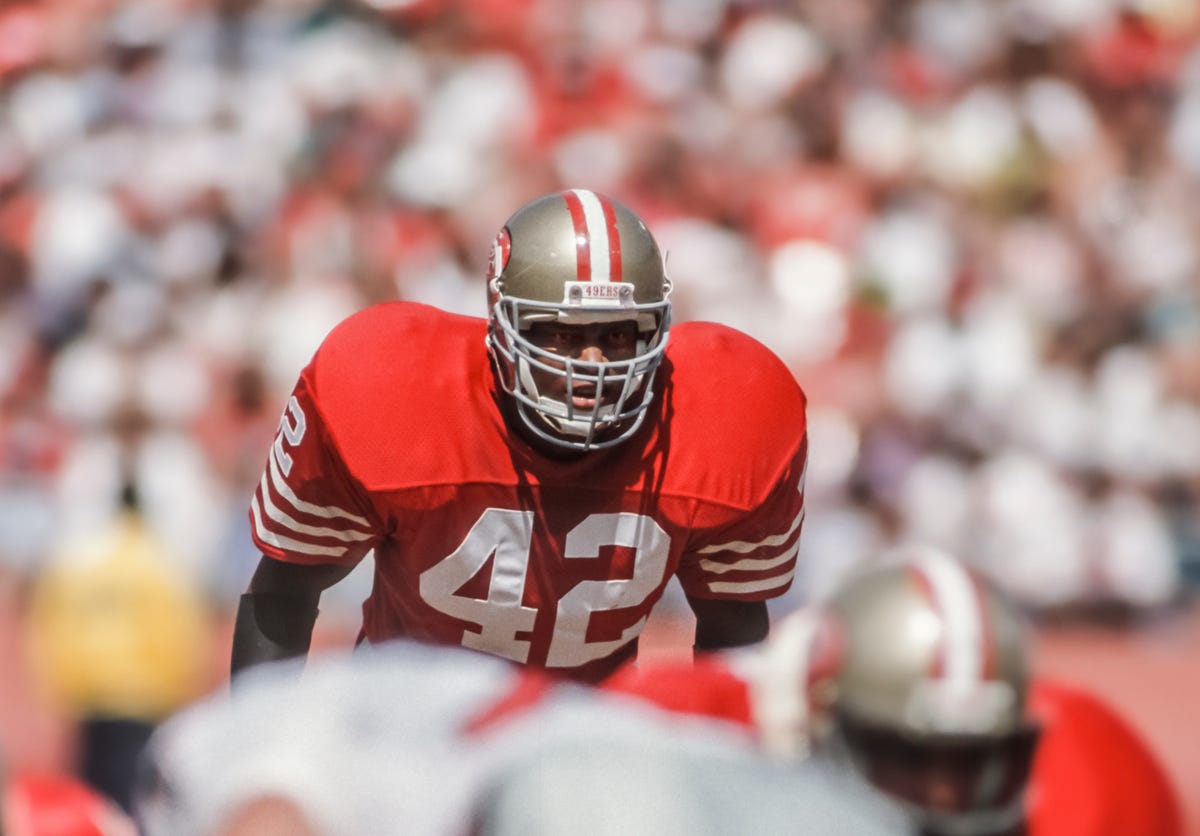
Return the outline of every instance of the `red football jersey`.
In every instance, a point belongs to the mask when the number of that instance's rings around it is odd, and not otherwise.
[[[1102,701],[1086,691],[1057,682],[1036,680],[1030,694],[1030,712],[1043,726],[1028,797],[1030,836],[1182,836],[1184,828],[1180,802],[1160,762],[1129,724]]]
[[[290,562],[353,564],[375,549],[375,585],[364,605],[363,636],[372,643],[400,636],[465,646],[588,680],[599,680],[636,653],[637,636],[673,574],[690,597],[750,601],[781,595],[791,585],[802,524],[807,450],[804,394],[784,364],[764,346],[736,330],[705,322],[673,326],[650,417],[634,437],[615,448],[565,460],[543,457],[512,432],[503,419],[485,343],[486,321],[411,303],[387,303],[359,312],[334,329],[300,377],[285,412],[250,512],[255,542],[266,555]]]

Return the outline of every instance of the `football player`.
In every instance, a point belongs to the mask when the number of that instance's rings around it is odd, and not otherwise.
[[[670,284],[659,249],[646,225],[630,209],[597,192],[575,189],[538,197],[510,216],[493,244],[487,281],[487,319],[467,317],[408,302],[385,303],[354,314],[330,333],[294,386],[250,510],[254,540],[264,554],[239,605],[233,641],[233,673],[255,663],[307,654],[321,593],[374,551],[374,585],[364,605],[360,641],[377,643],[400,637],[471,648],[576,679],[597,682],[635,654],[639,633],[671,577],[677,577],[696,616],[695,645],[701,652],[761,641],[770,626],[765,602],[791,585],[802,523],[807,450],[804,394],[782,361],[759,342],[726,326],[697,322],[671,326]]]
[[[947,836],[1183,836],[1180,802],[1155,754],[1114,710],[1083,689],[1031,675],[1028,636],[1022,613],[977,572],[950,556],[933,550],[912,550],[900,559],[881,561],[852,576],[821,606],[790,615],[762,646],[692,668],[628,666],[604,684],[609,689],[642,696],[666,707],[738,721],[770,753],[799,758],[811,753],[849,766],[908,809],[923,834]]]
[[[861,783],[845,782],[841,773],[818,767],[795,769],[767,759],[726,724],[665,711],[482,653],[397,640],[349,656],[331,655],[312,660],[302,678],[293,676],[301,660],[256,668],[242,676],[233,695],[219,692],[177,713],[158,729],[147,752],[136,801],[140,831],[147,836],[219,836],[283,834],[446,836],[528,834],[711,836],[730,834],[852,833],[856,836],[902,836],[908,832],[901,814]]]

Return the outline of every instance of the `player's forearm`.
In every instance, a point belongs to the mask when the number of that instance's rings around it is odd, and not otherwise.
[[[694,649],[698,652],[708,652],[754,644],[766,638],[769,628],[769,616],[765,602],[722,601],[693,599],[689,602],[696,616],[696,624]]]
[[[257,664],[307,655],[309,648],[321,593],[347,575],[352,569],[350,565],[330,564],[306,565],[287,562],[264,555],[257,566],[246,593],[240,599],[234,632],[231,665],[231,674]]]
[[[318,597],[256,592],[249,592],[241,596],[237,612],[232,643],[231,675],[235,676],[241,671],[254,665],[307,655],[318,610]]]

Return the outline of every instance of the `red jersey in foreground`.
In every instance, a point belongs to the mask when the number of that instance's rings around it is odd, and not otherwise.
[[[1163,766],[1132,726],[1101,700],[1086,691],[1062,683],[1036,679],[1029,695],[1029,712],[1043,725],[1028,796],[1030,836],[1184,836],[1181,806]]]
[[[267,556],[305,564],[355,564],[374,549],[376,581],[364,608],[363,636],[373,643],[400,636],[462,646],[595,681],[635,654],[638,635],[672,575],[690,597],[755,601],[780,595],[791,585],[803,516],[806,453],[805,396],[779,358],[748,336],[717,324],[687,323],[673,327],[650,418],[633,437],[619,446],[569,459],[545,458],[512,433],[503,419],[484,342],[486,322],[404,302],[371,308],[347,319],[330,334],[295,386],[250,511],[255,542]]]
[[[48,773],[25,772],[12,777],[3,787],[3,793],[0,797],[0,832],[8,836],[136,836],[136,828],[132,820],[110,800],[71,776]]]

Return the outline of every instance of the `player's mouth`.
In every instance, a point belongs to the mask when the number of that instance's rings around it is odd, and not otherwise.
[[[569,403],[572,409],[579,411],[589,411],[614,404],[620,400],[622,392],[622,386],[620,381],[605,381],[604,386],[598,387],[593,381],[578,381],[559,396],[562,400]]]
[[[571,397],[572,406],[576,409],[581,410],[590,410],[596,407],[597,400],[592,392],[587,394],[576,394]]]
[[[575,387],[571,392],[570,401],[573,408],[577,410],[593,410],[599,405],[603,405],[613,402],[619,393],[618,391],[609,391],[609,387],[605,387],[598,393],[596,387],[591,385],[581,385]]]

